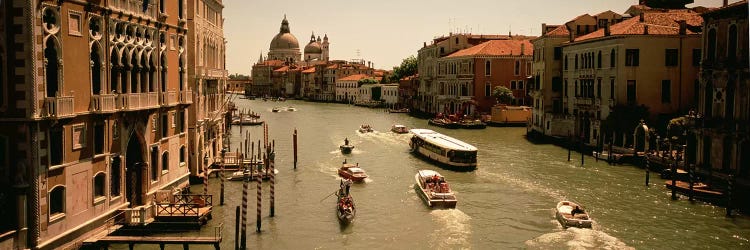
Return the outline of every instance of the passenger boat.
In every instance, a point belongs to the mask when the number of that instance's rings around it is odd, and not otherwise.
[[[403,125],[395,124],[396,125],[392,125],[391,131],[395,133],[402,134],[408,133],[409,131],[407,127]]]
[[[337,200],[337,205],[336,209],[337,213],[337,217],[340,223],[347,224],[352,223],[354,218],[356,214],[356,208],[352,197],[350,194],[346,194],[345,190],[342,187],[337,194],[338,199]]]
[[[476,168],[477,164],[477,148],[469,144],[459,140],[436,132],[428,129],[411,129],[410,131],[413,135],[410,141],[411,152],[433,161],[453,168],[457,170],[472,170]]]
[[[352,180],[354,182],[361,182],[365,180],[368,176],[364,170],[360,168],[359,169],[358,163],[356,164],[350,164],[346,162],[342,164],[341,168],[338,169],[338,175],[344,178]]]
[[[409,113],[409,109],[407,108],[403,108],[399,109],[388,109],[389,113]]]
[[[373,130],[370,125],[366,124],[364,124],[360,126],[359,131],[361,133],[373,132]]]
[[[564,228],[572,227],[587,228],[591,228],[592,222],[587,212],[583,211],[580,205],[574,202],[570,201],[560,201],[556,207],[556,218]],[[580,212],[572,213],[576,208],[580,208]]]
[[[428,120],[428,124],[431,125],[445,128],[450,129],[456,129],[460,128],[460,124],[451,120],[442,118],[434,118]]]
[[[264,123],[265,122],[256,118],[244,117],[241,119],[237,118],[232,120],[231,124],[236,125],[260,125]]]
[[[487,125],[483,122],[479,120],[463,120],[459,122],[459,124],[460,128],[469,129],[485,129]]]
[[[457,199],[442,175],[435,171],[431,170],[419,170],[415,177],[416,182],[415,187],[418,194],[429,207],[455,208],[457,203]]]

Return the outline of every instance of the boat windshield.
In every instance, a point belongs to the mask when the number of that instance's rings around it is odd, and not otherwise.
[[[362,173],[365,171],[360,168],[349,168],[349,170],[353,173]]]

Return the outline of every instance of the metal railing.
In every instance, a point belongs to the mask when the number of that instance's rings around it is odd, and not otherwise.
[[[74,106],[74,97],[70,96],[65,97],[46,97],[44,100],[43,111],[43,115],[47,117],[54,117],[58,118],[71,116],[75,115]]]
[[[198,216],[200,212],[200,208],[204,207],[208,207],[212,206],[212,195],[192,194],[182,194],[174,196],[174,201],[167,203],[160,203],[156,205],[156,216],[173,216],[177,215],[186,216]]]

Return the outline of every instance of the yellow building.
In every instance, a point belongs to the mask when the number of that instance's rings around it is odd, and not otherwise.
[[[689,9],[677,9],[673,10],[657,9],[646,10],[639,8],[636,13],[631,7],[631,18],[612,25],[602,22],[603,28],[582,36],[571,35],[571,40],[563,45],[562,50],[563,63],[562,68],[563,93],[562,102],[563,114],[567,115],[565,119],[574,122],[563,123],[564,128],[556,130],[567,130],[588,145],[601,145],[613,139],[616,146],[635,147],[638,152],[648,148],[647,140],[634,141],[631,128],[627,131],[616,131],[603,127],[603,123],[617,105],[630,109],[640,106],[647,108],[650,117],[642,117],[649,120],[657,120],[685,113],[694,106],[694,95],[697,82],[697,75],[700,58],[700,29],[703,20],[698,13]],[[605,129],[613,133],[606,133],[607,140],[603,137]]]

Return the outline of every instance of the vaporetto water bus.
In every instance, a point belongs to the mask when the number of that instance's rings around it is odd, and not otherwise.
[[[477,148],[467,143],[443,134],[427,129],[411,129],[410,131],[413,135],[410,141],[411,152],[438,163],[452,168],[458,170],[472,170],[476,168],[477,164]]]

